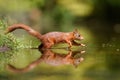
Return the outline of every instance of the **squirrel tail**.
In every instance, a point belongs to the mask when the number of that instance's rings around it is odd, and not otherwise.
[[[6,67],[9,71],[17,73],[22,73],[27,72],[31,70],[41,63],[42,61],[41,57],[39,58],[35,61],[34,61],[24,68],[17,68],[13,66],[10,64],[9,63]]]
[[[26,25],[22,24],[15,24],[13,25],[8,27],[6,32],[4,33],[6,34],[13,31],[17,29],[23,29],[27,31],[27,32],[33,36],[34,36],[41,40],[41,36],[43,36],[38,32],[34,30],[30,27]]]

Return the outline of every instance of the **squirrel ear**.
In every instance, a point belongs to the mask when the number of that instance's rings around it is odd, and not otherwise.
[[[73,64],[75,68],[79,67],[77,66],[85,59],[82,57],[79,58],[74,60]]]
[[[76,69],[78,66],[78,64],[73,64],[73,65]]]
[[[78,32],[78,29],[74,29],[74,32]]]

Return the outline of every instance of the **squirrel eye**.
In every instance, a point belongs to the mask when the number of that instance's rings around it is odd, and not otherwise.
[[[78,34],[76,34],[76,37],[80,37],[80,35]]]

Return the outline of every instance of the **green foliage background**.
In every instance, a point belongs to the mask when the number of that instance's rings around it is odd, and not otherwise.
[[[55,79],[64,80],[68,79],[71,80],[81,80],[79,79],[86,80],[119,80],[120,68],[120,34],[120,1],[118,0],[0,0],[0,47],[6,45],[12,48],[13,49],[17,48],[18,49],[12,52],[7,52],[6,54],[0,53],[0,80],[16,80],[19,76],[19,80],[27,80],[25,79],[34,80],[40,80],[38,79],[51,80]],[[63,32],[73,31],[76,27],[79,31],[84,37],[85,39],[80,43],[84,43],[88,46],[85,47],[86,54],[84,55],[85,59],[85,61],[76,69],[70,66],[57,67],[53,67],[43,64],[39,66],[32,71],[24,74],[13,74],[6,71],[5,66],[7,63],[11,63],[17,67],[23,67],[27,65],[31,62],[37,59],[40,55],[38,51],[22,49],[25,48],[38,47],[40,43],[37,39],[27,34],[25,31],[21,30],[17,30],[12,33],[13,34],[4,35],[4,32],[9,25],[15,24],[18,23],[22,23],[30,26],[34,29],[38,31],[43,34],[52,31],[65,31]]]

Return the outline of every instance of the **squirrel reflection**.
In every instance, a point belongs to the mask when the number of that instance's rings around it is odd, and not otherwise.
[[[44,50],[40,50],[42,54],[40,57],[41,58],[39,58],[35,61],[34,61],[24,68],[20,69],[17,68],[9,64],[8,64],[7,68],[9,68],[7,69],[13,72],[26,72],[32,69],[38,65],[39,63],[43,62],[50,65],[55,66],[63,65],[67,65],[71,64],[75,66],[75,67],[81,63],[79,62],[82,62],[84,60],[82,56],[81,58],[80,56],[76,58],[74,57],[75,55],[84,53],[86,51],[73,51],[75,52],[69,51],[68,54],[61,54],[55,53],[51,50],[50,49],[46,49]]]

